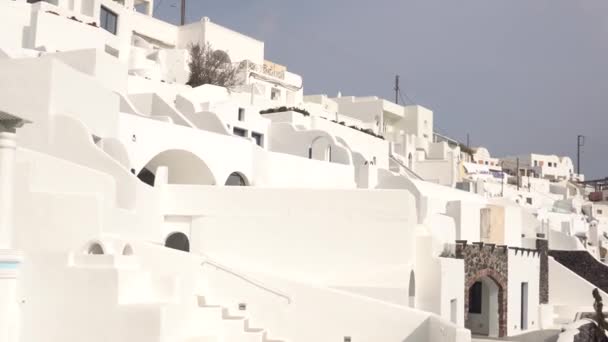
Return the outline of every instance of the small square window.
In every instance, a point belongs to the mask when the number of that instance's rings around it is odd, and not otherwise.
[[[263,147],[263,135],[259,133],[255,132],[252,132],[251,136],[255,141],[258,146]]]
[[[247,131],[243,129],[236,127],[233,128],[233,133],[235,136],[246,137],[247,135]]]
[[[603,210],[599,209],[598,208],[597,213],[598,215],[602,215],[603,214]]]
[[[527,204],[528,204],[532,205],[533,203],[533,199],[531,198],[527,198],[526,200]]]
[[[238,121],[244,121],[245,119],[245,109],[243,108],[239,108],[238,111]]]
[[[281,93],[280,89],[274,88],[272,89],[271,90],[271,100],[276,100],[280,99]]]

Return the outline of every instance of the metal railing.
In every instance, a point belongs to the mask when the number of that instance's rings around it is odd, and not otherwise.
[[[289,305],[292,301],[290,296],[278,290],[273,289],[267,286],[256,280],[239,273],[208,258],[204,258],[206,259],[201,263],[201,267],[207,264],[215,268],[223,271],[252,285],[260,289],[285,299]]]
[[[424,179],[408,167],[396,157],[395,156],[391,154],[390,157],[391,161],[392,160],[405,169],[406,173],[410,176],[412,176],[420,180],[424,181]]]

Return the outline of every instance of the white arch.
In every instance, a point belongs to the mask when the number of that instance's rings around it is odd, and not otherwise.
[[[213,185],[217,184],[216,179],[209,167],[200,157],[189,151],[177,149],[172,149],[161,152],[151,159],[138,173],[139,175],[144,169],[154,174],[159,166],[166,166],[168,169],[168,178],[169,184],[186,184]]]

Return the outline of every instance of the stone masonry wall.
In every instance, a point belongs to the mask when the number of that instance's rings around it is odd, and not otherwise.
[[[499,337],[506,337],[507,329],[507,311],[508,305],[507,301],[508,295],[508,246],[498,246],[493,244],[475,243],[469,245],[462,241],[458,241],[456,247],[456,258],[464,259],[465,269],[465,322],[468,320],[469,288],[476,282],[485,277],[492,279],[497,285],[499,289],[498,297],[499,319]]]

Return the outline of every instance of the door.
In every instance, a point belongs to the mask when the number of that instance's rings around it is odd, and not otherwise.
[[[522,284],[521,282],[521,320],[520,324],[521,330],[527,330],[528,328],[528,284],[527,282],[523,282]]]

